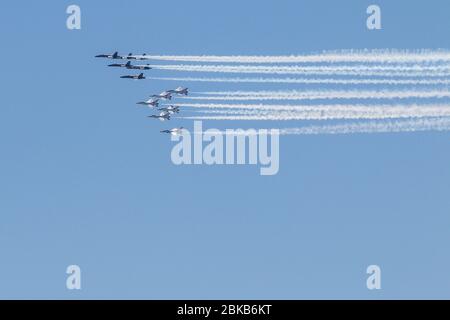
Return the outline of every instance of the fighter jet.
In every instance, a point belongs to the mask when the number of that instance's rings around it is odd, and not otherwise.
[[[133,56],[133,53],[129,53],[125,58],[125,59],[130,60],[136,60],[136,58],[137,57]]]
[[[123,57],[118,55],[118,52],[114,52],[113,54],[102,54],[94,56],[97,58],[101,58],[118,59],[124,59]]]
[[[146,59],[146,55],[145,53],[140,56],[138,55],[134,55],[131,53],[129,53],[127,57],[124,59],[133,60],[148,60]]]
[[[161,121],[170,120],[170,114],[167,112],[162,112],[158,115],[151,115],[147,117],[149,117],[159,119]]]
[[[122,64],[118,63],[110,64],[107,66],[112,67],[125,67],[127,68],[131,66],[131,62],[130,61],[125,64]]]
[[[144,53],[140,56],[136,56],[136,60],[147,60],[146,53]]]
[[[150,64],[142,65],[133,65],[129,64],[131,65],[127,66],[127,69],[144,70],[148,70],[153,69],[148,65]]]
[[[129,75],[121,76],[120,78],[134,79],[136,80],[145,79],[145,77],[143,73],[138,74],[140,75]]]
[[[157,95],[151,95],[151,97],[160,99],[171,100],[172,96],[172,93],[169,91],[165,91]]]
[[[173,135],[180,135],[184,129],[185,128],[181,127],[179,128],[174,128],[169,130],[165,130],[159,131],[162,133],[167,133]]]
[[[145,105],[149,107],[158,107],[159,105],[159,99],[154,99],[152,98],[146,101],[137,102],[137,104]]]
[[[188,93],[188,88],[179,87],[174,90],[169,90],[169,92],[174,93],[180,95],[186,95],[187,97]]]
[[[174,106],[170,105],[169,106],[161,108],[160,108],[157,110],[168,112],[170,114],[179,113],[180,110],[178,106]]]
[[[148,64],[146,65],[131,65],[131,61],[129,61],[125,64],[111,64],[107,66],[112,67],[124,67],[128,69],[135,70],[148,70],[152,69]]]

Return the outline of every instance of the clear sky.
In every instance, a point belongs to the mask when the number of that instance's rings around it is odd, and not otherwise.
[[[305,54],[313,51],[356,48],[449,49],[449,1],[349,1],[314,0],[288,1],[80,1],[14,1],[0,3],[1,83],[0,146],[0,298],[117,298],[182,299],[247,298],[261,299],[340,298],[450,298],[450,182],[450,133],[418,133],[281,137],[279,174],[261,177],[256,166],[174,166],[169,158],[173,143],[158,131],[178,125],[191,126],[189,121],[174,120],[168,126],[144,117],[151,113],[134,103],[179,83],[156,81],[129,81],[118,78],[124,71],[107,69],[108,61],[93,58],[96,54],[117,51],[123,53],[253,55]],[[194,91],[252,89],[268,89],[263,84],[183,83]],[[374,2],[382,8],[382,31],[368,31],[366,27],[366,7]],[[377,263],[382,269],[382,290],[370,292],[366,287],[366,266]],[[69,32],[66,27],[66,7],[74,3],[82,8],[82,30]],[[66,290],[66,266],[78,264],[82,271],[82,291]],[[223,127],[226,123],[204,122],[207,127]],[[154,76],[176,75],[154,69]],[[268,122],[245,125],[271,127]]]

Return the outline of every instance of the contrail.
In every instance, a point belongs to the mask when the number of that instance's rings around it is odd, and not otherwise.
[[[313,114],[315,118],[318,114],[322,118],[314,120],[327,120],[329,119],[321,119],[328,115],[332,114],[333,116],[343,114],[358,114],[371,115],[375,114],[380,113],[379,111],[367,110],[367,112],[363,112],[363,110],[356,110],[356,113],[353,109],[345,110],[323,110],[319,109],[305,110],[283,111],[263,110],[234,109],[196,109],[189,112],[201,114],[208,116],[213,115],[236,115],[241,116],[264,117],[271,117],[278,118],[282,117],[287,119],[285,120],[292,120],[287,118],[290,117],[302,116],[306,114]],[[393,115],[392,111],[388,111],[387,115]],[[228,118],[223,120],[229,120]]]
[[[236,115],[254,115],[263,113],[265,111],[259,110],[238,109],[223,109],[219,110],[213,109],[198,109],[194,110],[190,110],[190,112],[195,113],[217,114]]]
[[[385,63],[389,64],[396,63],[421,63],[426,62],[431,63],[450,61],[450,52],[445,50],[430,50],[412,51],[402,50],[404,51],[382,49],[384,50],[353,50],[345,51],[325,52],[317,54],[273,56],[239,55],[235,56],[229,55],[156,55],[136,56],[139,58],[150,60],[173,61],[196,62],[221,63],[337,63],[350,62],[354,63],[358,62],[363,63]]]
[[[433,98],[438,99],[450,97],[450,90],[432,90],[428,91],[420,90],[411,90],[389,91],[385,90],[377,91],[359,91],[355,90],[347,91],[340,90],[324,91],[293,91],[282,91],[230,92],[223,92],[223,95],[218,95],[205,93],[205,96],[194,96],[182,97],[187,100],[235,100],[239,101],[250,100],[306,100],[329,99],[400,99],[421,98],[419,99]]]
[[[210,65],[185,64],[181,65],[169,64],[171,65],[149,65],[154,68],[183,71],[185,67],[189,71],[193,68],[200,70],[209,68],[212,70],[216,69],[237,70],[243,69],[256,70],[260,69],[273,70],[293,70],[301,72],[308,72],[325,71],[329,72],[362,71],[381,71],[379,72],[387,71],[398,72],[396,71],[426,72],[450,72],[450,63],[434,65],[423,64],[379,65],[364,64],[360,65],[319,65],[309,66],[293,65],[289,66],[277,65],[273,66],[269,65]]]
[[[435,131],[450,131],[450,118],[425,118],[421,119],[417,119],[386,121],[370,121],[331,125],[308,126],[297,128],[290,128],[280,129],[280,134],[285,135],[307,135],[330,134],[345,134],[368,133],[389,133],[412,132]]]
[[[200,103],[187,103],[185,104],[173,104],[174,106],[207,109],[228,109],[233,110],[240,109],[244,110],[275,111],[317,111],[321,112],[332,111],[346,111],[365,112],[369,110],[380,110],[380,112],[384,110],[408,110],[406,111],[427,109],[428,110],[450,110],[450,104],[417,104],[395,105],[384,104],[380,105],[360,104],[336,104],[314,105],[278,105],[256,104],[222,104]]]
[[[359,85],[377,85],[381,84],[390,85],[450,85],[450,80],[446,79],[336,79],[326,78],[322,79],[318,78],[317,79],[303,78],[206,78],[184,77],[147,77],[147,79],[154,80],[170,81],[189,82],[212,82],[235,83],[280,83],[303,84],[333,84],[348,85],[352,84]]]
[[[239,65],[152,65],[152,69],[189,72],[229,73],[264,74],[277,74],[306,75],[323,75],[346,76],[368,76],[391,77],[446,77],[450,75],[449,65],[439,66],[423,66],[419,65],[409,66],[390,66],[386,67],[380,66],[318,66],[311,67],[301,66],[261,66]]]
[[[350,119],[389,119],[412,118],[437,117],[450,117],[450,108],[436,108],[432,107],[422,108],[394,108],[364,108],[357,110],[353,109],[345,110],[335,110],[331,109],[327,110],[313,110],[281,111],[276,112],[270,111],[261,111],[254,114],[234,115],[216,115],[194,116],[189,116],[181,117],[182,119],[199,120],[220,120],[259,121],[263,120],[278,121],[307,120],[327,120]]]
[[[367,134],[380,133],[422,132],[429,131],[431,132],[436,131],[450,131],[450,118],[419,118],[417,119],[383,120],[379,121],[376,120],[353,122],[330,125],[313,125],[294,128],[282,128],[278,129],[280,135],[320,135],[325,134],[329,135],[344,134],[359,134],[363,133]],[[229,134],[236,135],[244,135],[248,136],[259,132],[254,130],[252,134],[244,130],[235,130],[229,129],[227,130],[217,130],[217,133],[225,135]],[[272,129],[265,129],[269,132]]]

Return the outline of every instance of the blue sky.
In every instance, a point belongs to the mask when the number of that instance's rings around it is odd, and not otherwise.
[[[105,68],[107,61],[92,58],[97,54],[118,50],[122,53],[255,55],[301,54],[330,49],[367,48],[429,49],[447,48],[449,1],[375,1],[382,8],[382,31],[368,31],[365,26],[366,7],[374,1],[229,1],[153,1],[120,2],[102,1],[75,1],[82,9],[82,31],[66,30],[66,7],[73,2],[3,2],[0,6],[2,58],[2,106],[0,110],[0,298],[94,298],[183,299],[246,298],[265,299],[336,298],[449,298],[450,278],[449,231],[450,219],[450,152],[449,133],[434,133],[315,136],[282,136],[280,148],[280,172],[274,176],[260,176],[256,166],[174,166],[169,158],[173,143],[158,131],[168,127],[144,117],[150,112],[136,106],[135,102],[178,84],[159,81],[128,81],[118,78],[122,72]],[[194,91],[268,88],[254,84],[195,83],[187,84]],[[68,291],[65,286],[67,265],[76,264],[82,268],[82,291]],[[382,268],[382,291],[369,291],[366,287],[366,266],[376,264]],[[189,122],[174,120],[173,125],[191,126]],[[209,127],[225,126],[221,122],[204,123]],[[168,73],[155,70],[155,75],[163,76]],[[262,123],[249,123],[255,128]]]

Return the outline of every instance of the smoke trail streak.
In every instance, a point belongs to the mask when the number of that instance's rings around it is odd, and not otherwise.
[[[205,108],[222,109],[223,112],[212,112],[205,110],[202,112],[210,115],[180,117],[184,119],[199,120],[304,120],[323,120],[346,119],[381,119],[404,118],[439,117],[450,116],[450,105],[399,105],[395,106],[387,105],[313,105],[309,106],[275,105],[235,105],[225,104],[221,105],[209,104],[193,104],[192,106],[199,108]]]
[[[235,83],[277,83],[306,84],[331,84],[348,85],[352,84],[359,85],[377,85],[381,84],[390,85],[450,85],[450,80],[444,79],[368,79],[334,79],[326,78],[322,79],[298,78],[206,78],[184,77],[147,77],[147,79],[154,80],[188,82],[212,82]]]
[[[252,66],[240,65],[236,66],[224,65],[152,65],[152,69],[163,70],[190,72],[230,73],[265,74],[281,74],[302,75],[323,75],[346,76],[368,76],[391,77],[446,77],[450,75],[450,70],[448,65],[437,67],[432,67],[416,65],[411,67],[404,66],[388,67],[390,68],[377,66],[372,67],[366,66],[362,66],[330,67],[326,66],[312,67],[290,66]]]
[[[288,128],[280,129],[280,134],[285,135],[307,135],[330,134],[346,134],[369,133],[391,133],[412,132],[435,131],[450,131],[450,118],[424,118],[419,119],[380,121],[372,121],[331,125],[308,126],[296,128]]]
[[[192,68],[198,69],[200,70],[204,68],[219,69],[239,70],[242,69],[256,70],[260,69],[273,70],[292,70],[302,72],[308,72],[325,71],[329,72],[360,71],[378,71],[382,72],[386,71],[399,72],[450,72],[450,63],[445,64],[431,65],[423,64],[403,65],[405,64],[397,65],[338,65],[321,65],[309,66],[293,65],[289,66],[277,65],[273,66],[269,65],[210,65],[204,65],[190,64],[176,65],[172,64],[168,65],[149,65],[153,68],[169,69],[173,68],[177,69]]]
[[[199,103],[189,103],[185,104],[173,104],[174,106],[210,109],[237,109],[267,111],[346,111],[364,112],[370,110],[379,110],[380,112],[384,110],[405,110],[409,111],[414,110],[450,110],[450,105],[446,104],[418,104],[396,105],[380,105],[358,104],[341,104],[309,105],[276,105],[254,104],[221,104]]]
[[[393,92],[398,92],[399,94],[406,93],[427,93],[431,91],[415,88],[410,88],[408,89],[391,91],[393,90],[308,90],[306,91],[293,89],[291,90],[270,90],[248,91],[215,91],[191,92],[191,93],[208,96],[222,96],[226,95],[235,96],[269,96],[281,94],[283,95],[287,95],[294,94],[292,95],[303,94],[321,94],[325,95],[330,92],[369,92],[375,94],[381,94]],[[450,92],[449,88],[443,90],[430,90],[435,92],[437,95],[441,94],[446,95]]]
[[[435,109],[429,110],[427,107],[426,109],[404,110],[397,110],[393,109],[387,110],[375,110],[371,109],[367,110],[361,110],[357,111],[353,110],[344,111],[340,110],[331,110],[325,111],[313,110],[289,112],[284,111],[278,112],[269,112],[265,111],[251,115],[217,115],[195,116],[185,116],[179,118],[194,120],[206,120],[259,121],[281,121],[304,120],[333,120],[352,119],[356,120],[369,119],[389,119],[412,118],[437,117],[450,117],[450,109],[445,110],[441,109]]]
[[[337,63],[350,62],[354,63],[358,62],[367,63],[385,63],[389,64],[394,63],[426,63],[446,62],[450,61],[450,52],[442,50],[403,51],[395,50],[365,50],[361,51],[351,50],[350,51],[324,52],[319,54],[275,56],[229,56],[207,55],[156,55],[136,56],[139,58],[150,60],[173,61],[221,63]]]
[[[393,120],[373,121],[355,122],[332,125],[317,125],[292,128],[282,128],[278,129],[281,135],[317,135],[326,134],[330,135],[341,134],[356,134],[363,133],[367,134],[380,133],[391,133],[437,131],[450,131],[450,118],[421,118],[423,119]],[[229,134],[234,135],[244,135],[248,136],[252,134],[245,131],[241,131],[229,129],[225,131],[217,130],[217,133],[225,135]],[[269,132],[272,129],[264,129]],[[259,134],[257,130],[255,134]]]
[[[247,100],[306,100],[329,99],[396,99],[419,98],[423,99],[428,98],[446,98],[450,97],[450,90],[441,90],[421,91],[417,90],[385,91],[359,91],[353,90],[351,91],[287,91],[247,92],[249,93],[241,92],[237,93],[227,92],[223,95],[214,95],[210,94],[205,96],[193,96],[183,97],[187,100],[236,100],[240,101]]]
[[[284,111],[258,110],[234,109],[211,110],[209,109],[197,109],[190,112],[201,114],[212,115],[235,115],[242,116],[265,117],[285,117],[287,121],[289,117],[303,116],[306,114],[314,114],[315,116],[320,114],[321,117],[325,117],[330,114],[333,114],[333,116],[343,114],[358,114],[358,112],[354,113],[353,110],[341,110],[340,112],[334,111],[330,111],[312,110],[304,111],[306,110]],[[359,114],[369,115],[373,115],[375,113],[373,111],[363,112],[359,109]],[[317,120],[323,120],[322,118],[320,119],[314,119]],[[392,110],[390,114],[392,116]]]
[[[277,129],[280,135],[314,135],[361,134],[386,133],[427,132],[425,131],[435,132],[450,131],[450,118],[422,118],[418,119],[408,119],[386,120],[376,121],[378,120],[363,121],[329,125],[314,125],[292,128],[281,128]],[[244,135],[246,136],[257,135],[260,133],[255,130],[251,131],[230,129],[224,130],[216,130],[210,129],[208,133],[216,133],[224,135]],[[274,128],[269,129],[258,129],[265,130],[270,133]],[[200,134],[205,134],[205,132],[196,132]]]
[[[258,110],[238,109],[224,109],[220,110],[210,109],[198,109],[194,110],[190,110],[190,112],[195,113],[217,114],[236,115],[254,115],[262,113],[266,111]]]

